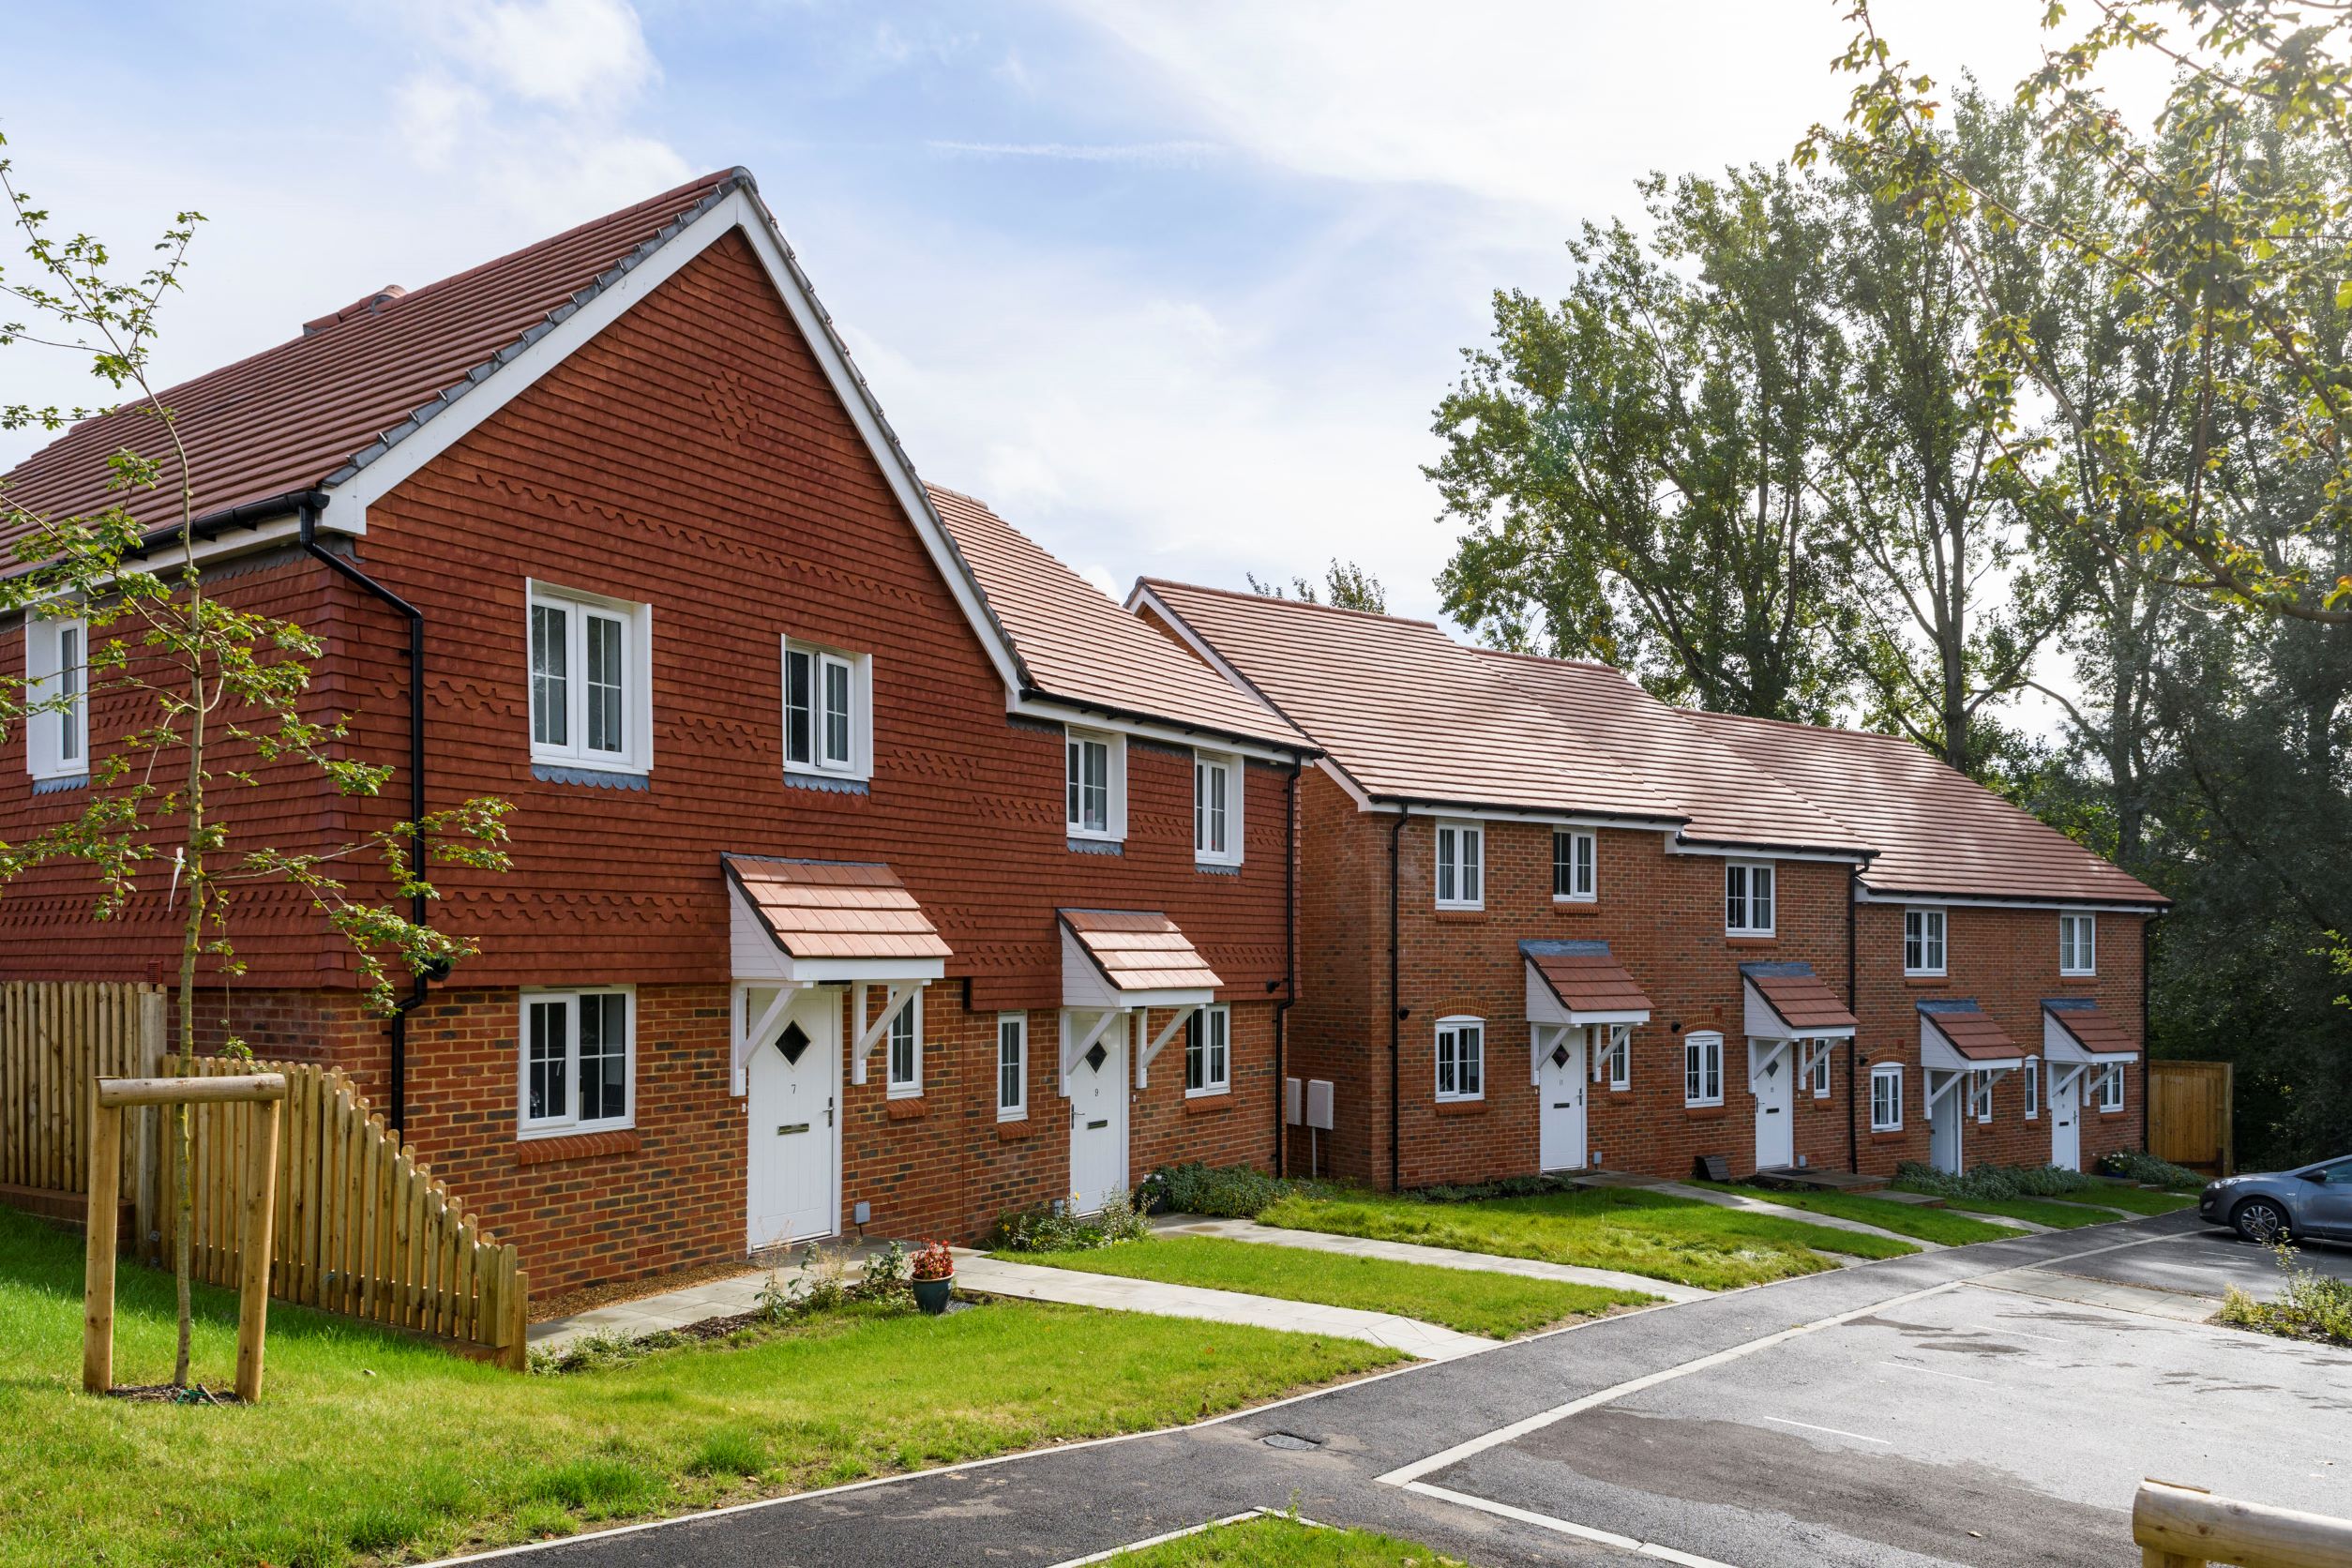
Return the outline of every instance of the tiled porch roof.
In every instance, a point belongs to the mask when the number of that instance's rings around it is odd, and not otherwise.
[[[730,854],[722,856],[728,874],[779,946],[795,959],[845,959],[947,958],[953,954],[913,897],[886,864],[782,859]]]
[[[1059,912],[1062,921],[1113,988],[1124,992],[1215,989],[1224,984],[1177,925],[1163,912],[1064,908]]]

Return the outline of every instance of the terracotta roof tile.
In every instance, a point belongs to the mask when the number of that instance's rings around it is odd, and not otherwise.
[[[1059,916],[1117,990],[1217,989],[1224,983],[1171,919],[1157,912],[1063,909]]]
[[[2103,1011],[2091,998],[2045,999],[2043,1008],[2088,1052],[2095,1055],[2135,1054],[2141,1049],[2138,1041],[2112,1016]]]
[[[918,903],[887,865],[783,859],[729,854],[721,857],[732,881],[783,948],[795,958],[946,958],[954,956]]]
[[[1973,1001],[1951,1000],[1919,1003],[1919,1012],[1963,1057],[1975,1062],[2021,1061],[2027,1054],[1990,1016],[1983,1012]]]
[[[302,335],[160,392],[191,454],[196,510],[199,518],[318,485],[416,413],[476,371],[656,240],[677,219],[735,188],[740,170],[711,174],[445,279],[412,290],[384,289],[308,324]],[[125,445],[158,457],[152,416],[133,406],[82,422],[18,466],[5,480],[13,505],[36,513],[70,515],[94,511],[116,498],[105,490],[107,455]],[[172,521],[177,510],[169,486],[131,499],[132,513],[150,525]]]
[[[1650,1012],[1653,1003],[1611,953],[1606,941],[1522,941],[1518,945],[1524,957],[1544,978],[1560,1003],[1571,1013]]]
[[[1742,975],[1795,1035],[1820,1029],[1857,1029],[1857,1018],[1805,963],[1797,962],[1764,962],[1741,965]]]
[[[972,497],[929,486],[930,498],[1041,694],[1301,750],[1311,746],[1290,724],[1236,689],[1208,665],[1105,596],[1098,589]]]

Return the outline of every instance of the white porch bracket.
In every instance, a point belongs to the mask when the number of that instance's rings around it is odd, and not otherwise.
[[[1811,1038],[1800,1042],[1801,1047],[1797,1078],[1799,1083],[1808,1080],[1820,1059],[1832,1056],[1838,1042],[1832,1038]]]
[[[1143,1035],[1148,1033],[1148,1009],[1137,1009],[1139,1027],[1138,1032],[1137,1089],[1148,1088],[1148,1074],[1151,1063],[1173,1036],[1199,1009],[1195,1007],[1176,1009],[1168,1022],[1146,1047],[1142,1044]]]
[[[2055,1071],[2052,1081],[2052,1094],[2056,1094],[2060,1087],[2077,1085],[2088,1070],[2088,1063],[2054,1064]]]
[[[1535,1022],[1530,1024],[1530,1083],[1536,1087],[1542,1087],[1542,1067],[1554,1047],[1565,1038],[1570,1029],[1580,1026]]]
[[[1065,1098],[1068,1093],[1068,1084],[1078,1063],[1092,1047],[1097,1043],[1114,1021],[1124,1016],[1124,1009],[1108,1008],[1099,1010],[1091,1028],[1081,1036],[1072,1030],[1064,1033],[1061,1056],[1060,1092]]]
[[[1749,1086],[1752,1094],[1756,1093],[1758,1082],[1772,1064],[1786,1055],[1792,1041],[1787,1038],[1772,1039],[1756,1039],[1751,1038]],[[1769,1047],[1758,1053],[1757,1047]]]
[[[747,1092],[746,1071],[750,1057],[778,1025],[798,991],[809,988],[803,982],[780,981],[773,982],[737,982],[731,987],[731,1093],[739,1097]],[[750,1007],[754,991],[775,990],[775,994],[754,1018]]]
[[[863,1027],[853,1045],[851,1064],[852,1085],[864,1085],[867,1080],[867,1057],[872,1048],[882,1036],[907,999],[921,982],[892,982],[888,984],[883,1008],[874,1021]],[[864,983],[855,987],[857,1017],[861,1021],[865,1018],[869,987]]]
[[[1926,1110],[1932,1116],[1938,1102],[1958,1088],[1967,1075],[1959,1071],[1946,1071],[1942,1073],[1943,1082],[1939,1088],[1931,1079],[1926,1099]]]

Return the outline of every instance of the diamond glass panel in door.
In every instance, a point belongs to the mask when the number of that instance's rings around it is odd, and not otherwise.
[[[619,993],[589,994],[580,998],[579,1067],[580,1081],[580,1120],[584,1123],[620,1119],[627,1115],[626,1046],[628,997]]]
[[[616,754],[626,751],[624,691],[625,627],[620,619],[590,612],[584,619],[586,648],[586,744],[588,750]]]
[[[568,647],[569,612],[560,607],[539,604],[531,606],[531,698],[533,738],[535,744],[552,746],[570,746]]]
[[[845,661],[826,656],[822,661],[824,701],[823,765],[830,768],[850,768],[853,761],[852,699],[852,667]]]
[[[568,1003],[561,1001],[533,1003],[528,1009],[528,1033],[527,1083],[528,1121],[538,1122],[567,1117],[571,1107],[567,1073]]]

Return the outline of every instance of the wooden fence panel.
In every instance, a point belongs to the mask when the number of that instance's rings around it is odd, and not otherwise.
[[[2233,1065],[2225,1062],[2151,1060],[2148,1063],[2148,1118],[2150,1153],[2163,1159],[2216,1176],[2235,1172]]]
[[[74,1194],[86,1192],[91,1129],[90,1087],[96,1077],[143,1076],[162,1054],[160,988],[147,984],[0,982],[0,1184]],[[124,1137],[119,1190],[136,1193],[143,1146],[153,1154],[145,1130],[155,1113],[139,1110],[140,1135]]]

